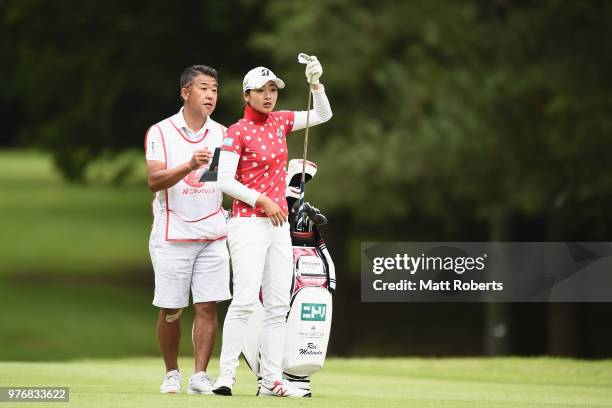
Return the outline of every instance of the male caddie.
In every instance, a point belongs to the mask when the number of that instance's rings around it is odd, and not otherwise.
[[[200,182],[201,174],[207,170],[214,149],[220,146],[226,129],[210,117],[216,106],[218,81],[215,69],[202,65],[195,65],[187,68],[180,77],[180,90],[183,106],[178,113],[155,124],[146,132],[145,147],[149,188],[156,194],[153,203],[154,221],[149,244],[150,254],[155,275],[155,290],[153,304],[160,308],[157,326],[158,338],[167,371],[160,389],[161,393],[181,393],[181,376],[177,363],[180,339],[180,317],[183,308],[188,306],[190,290],[192,295],[195,311],[192,333],[195,356],[194,374],[190,377],[188,392],[194,394],[210,394],[212,385],[206,371],[214,344],[217,326],[216,303],[230,298],[229,285],[229,265],[226,244],[227,225],[222,205],[222,193],[215,182]]]

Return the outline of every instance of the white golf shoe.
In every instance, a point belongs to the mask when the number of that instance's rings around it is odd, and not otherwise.
[[[232,389],[235,382],[235,377],[228,373],[224,373],[219,376],[215,382],[212,389],[213,393],[218,394],[216,395],[231,396],[232,394]]]
[[[195,373],[190,377],[189,381],[188,394],[213,394],[212,390],[213,386],[212,382],[208,376],[205,371],[200,371]]]
[[[310,391],[297,388],[286,380],[282,382],[280,381],[275,381],[271,386],[267,386],[262,383],[260,385],[256,396],[263,397],[311,397]]]
[[[181,373],[177,370],[171,370],[165,374],[164,379],[160,387],[160,393],[181,393]]]

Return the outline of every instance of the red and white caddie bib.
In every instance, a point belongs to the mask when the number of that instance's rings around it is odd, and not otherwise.
[[[224,238],[227,234],[227,224],[225,214],[222,208],[222,192],[218,187],[216,182],[200,182],[199,179],[208,166],[204,166],[197,170],[193,171],[169,189],[158,191],[153,202],[153,211],[156,223],[163,220],[164,228],[163,234],[166,241],[179,242],[204,242]],[[170,117],[151,127],[148,133],[155,129],[160,133],[167,169],[174,168],[188,161],[192,158],[194,151],[202,149],[206,147],[212,152],[221,145],[226,129],[209,117],[206,122],[204,134],[198,140],[190,140]]]

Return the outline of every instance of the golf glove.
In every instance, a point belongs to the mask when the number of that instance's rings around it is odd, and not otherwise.
[[[307,80],[310,84],[318,84],[323,71],[322,67],[316,56],[311,56],[311,61],[307,63],[305,73]]]

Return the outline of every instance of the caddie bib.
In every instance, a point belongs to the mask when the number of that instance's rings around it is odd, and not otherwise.
[[[204,172],[208,170],[208,166],[204,166],[199,169],[191,172],[171,188],[158,192],[163,194],[157,203],[165,201],[165,208],[153,208],[156,216],[165,216],[165,240],[176,242],[196,242],[209,241],[224,238],[227,234],[227,225],[226,216],[222,206],[222,192],[218,187],[216,182],[199,182],[200,178]],[[172,121],[171,117],[160,122],[156,125],[160,130],[166,161],[166,168],[171,169],[189,161],[195,151],[206,147],[212,152],[221,145],[224,134],[224,128],[216,122],[206,123],[207,128],[203,136],[198,140],[190,140],[183,133]],[[212,121],[209,117],[206,121]]]

